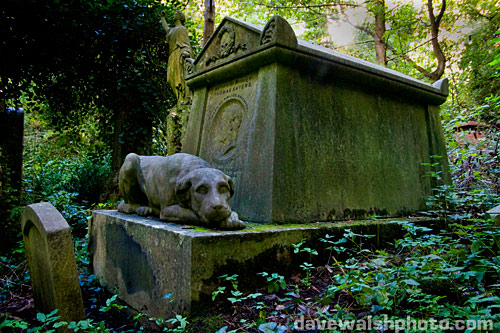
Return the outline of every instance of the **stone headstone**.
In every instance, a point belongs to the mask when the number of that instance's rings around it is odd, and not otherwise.
[[[0,249],[7,249],[14,244],[16,231],[14,225],[15,222],[10,218],[10,212],[14,206],[19,205],[22,191],[23,140],[24,128],[24,113],[23,109],[8,108],[2,103],[0,97]]]
[[[22,186],[22,164],[24,133],[24,109],[9,108],[0,111],[0,165],[1,172],[0,192],[3,186],[7,185],[16,191],[18,201]],[[3,179],[7,179],[7,184],[3,184]]]
[[[55,309],[59,309],[58,314],[63,321],[78,321],[85,318],[83,305],[71,235],[69,225],[55,207],[48,203],[37,203],[25,207],[22,217],[22,231],[30,274],[31,282],[34,294],[35,306],[38,312],[49,313]]]
[[[495,222],[496,225],[500,225],[500,205],[497,206],[493,208],[488,211],[487,212]]]
[[[439,105],[445,101],[448,94],[448,83],[445,79],[431,85],[389,69],[297,39],[291,27],[282,17],[275,16],[263,28],[228,17],[223,20],[195,61],[193,73],[187,77],[187,84],[194,92],[189,122],[182,151],[197,155],[232,177],[235,183],[235,194],[230,204],[243,220],[275,223],[324,221],[361,218],[372,215],[385,216],[399,216],[426,209],[425,201],[435,183],[428,175],[432,155],[438,155],[439,170],[443,172],[444,182],[449,183],[447,155],[439,115]]]

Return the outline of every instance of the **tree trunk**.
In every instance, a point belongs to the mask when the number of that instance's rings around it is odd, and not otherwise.
[[[203,46],[205,46],[213,32],[214,32],[215,20],[215,0],[204,0],[205,7],[204,20]]]
[[[378,64],[382,65],[386,65],[387,61],[386,52],[386,44],[384,39],[384,35],[386,30],[385,19],[385,0],[376,0],[375,15],[375,42],[376,60]]]
[[[427,4],[429,15],[431,27],[431,31],[432,43],[433,51],[437,59],[438,64],[436,69],[431,73],[430,77],[434,82],[440,79],[444,72],[446,63],[446,59],[442,50],[439,43],[438,38],[441,20],[444,14],[446,7],[446,0],[442,0],[441,8],[439,14],[435,17],[432,0],[428,0]]]

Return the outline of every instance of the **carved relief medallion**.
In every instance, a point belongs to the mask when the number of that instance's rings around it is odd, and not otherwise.
[[[245,112],[245,105],[239,98],[233,98],[226,101],[214,112],[210,130],[211,142],[211,147],[213,152],[218,159],[226,159],[232,156],[236,148],[243,116]]]

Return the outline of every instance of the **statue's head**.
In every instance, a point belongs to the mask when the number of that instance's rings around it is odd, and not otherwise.
[[[183,24],[185,23],[185,16],[183,12],[179,10],[176,10],[173,17],[174,22],[178,20]]]

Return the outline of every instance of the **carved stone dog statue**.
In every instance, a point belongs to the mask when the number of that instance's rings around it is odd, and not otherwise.
[[[159,156],[140,156],[131,152],[126,157],[119,173],[119,191],[124,200],[118,205],[118,211],[125,213],[135,213],[142,216],[153,215],[159,216],[161,221],[178,222],[212,228],[230,230],[244,229],[247,225],[240,221],[236,212],[231,211],[230,204],[230,199],[234,192],[234,187],[232,179],[219,170],[210,167],[209,163],[198,157],[190,154],[180,153],[165,157]]]

